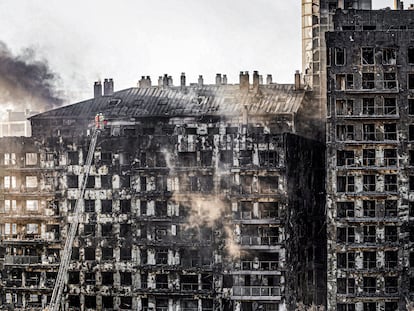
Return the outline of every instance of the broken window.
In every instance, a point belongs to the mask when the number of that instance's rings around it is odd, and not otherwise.
[[[132,256],[132,249],[129,247],[121,247],[120,250],[120,260],[131,260]]]
[[[368,166],[375,165],[375,149],[364,149],[363,152],[363,159],[364,165]],[[363,179],[364,185],[364,191],[375,191],[375,175],[364,175]],[[372,190],[367,190],[369,189],[374,189]]]
[[[157,249],[155,256],[155,260],[156,264],[159,264],[164,265],[168,264],[168,250],[166,249],[159,249],[158,251]]]
[[[148,201],[140,200],[140,212],[142,216],[148,215],[147,214],[147,202]]]
[[[375,251],[364,251],[363,254],[363,265],[364,269],[367,269],[376,268],[376,262],[377,258],[376,253]]]
[[[78,309],[80,308],[80,295],[69,295],[68,297],[69,307],[75,308]]]
[[[374,73],[362,73],[362,89],[374,89],[375,87],[375,77]]]
[[[127,199],[129,200],[120,200],[120,211],[122,214],[126,214],[131,212],[131,200]]]
[[[92,309],[96,309],[96,296],[92,296],[86,295],[84,296],[85,306],[88,310],[89,308]]]
[[[347,227],[345,228],[337,228],[337,240],[338,242],[347,243],[354,243],[355,241],[355,228],[353,227]]]
[[[397,207],[398,205],[398,201],[396,200],[385,200],[385,216],[388,217],[397,217],[398,215]]]
[[[363,175],[362,180],[363,178],[363,191],[367,191],[372,192],[370,191],[375,191],[376,185],[376,179],[375,175]]]
[[[363,138],[364,140],[375,141],[376,139],[376,133],[375,124],[363,124]]]
[[[168,216],[168,206],[166,201],[156,201],[155,204],[155,215],[159,217],[163,217]]]
[[[354,140],[354,126],[352,125],[337,125],[337,139],[343,141],[350,140]]]
[[[278,202],[259,202],[259,210],[260,216],[258,216],[262,219],[271,218],[275,218],[279,216],[279,206]]]
[[[120,284],[124,286],[128,286],[132,285],[132,273],[130,272],[120,272]]]
[[[375,217],[376,215],[376,204],[375,200],[364,200],[363,203],[363,211],[364,217]]]
[[[202,311],[213,311],[213,300],[211,299],[202,299]],[[278,309],[277,307],[275,310],[272,310],[268,309],[264,311],[277,311]]]
[[[84,200],[84,211],[87,213],[94,213],[95,211],[95,200]]]
[[[354,217],[354,202],[337,202],[337,216],[341,218],[344,217]]]
[[[101,233],[103,237],[108,237],[112,236],[112,224],[101,224]]]
[[[68,188],[78,188],[78,176],[76,175],[68,175],[66,176],[67,180],[67,184]]]
[[[112,200],[102,200],[101,203],[101,212],[104,213],[112,213]]]
[[[229,165],[233,165],[233,151],[231,150],[221,150],[220,153],[220,163],[222,164]]]
[[[409,98],[408,101],[408,114],[410,115],[414,115],[414,98]]]
[[[100,176],[101,180],[101,188],[104,189],[111,189],[112,187],[112,176],[110,175],[102,175]]]
[[[141,176],[140,179],[140,191],[145,192],[143,191],[147,191],[147,180],[146,176]]]
[[[132,233],[131,224],[127,224],[121,223],[120,226],[120,231],[119,236],[122,237],[127,237],[131,236]]]
[[[384,149],[384,165],[387,166],[396,166],[398,162],[397,155],[397,150],[395,149]]]
[[[113,302],[113,297],[111,296],[102,296],[102,306],[103,308],[112,309],[114,305]]]
[[[337,176],[337,192],[354,192],[355,190],[354,176]]]
[[[397,175],[395,174],[386,174],[384,177],[384,190],[387,191],[392,192],[396,192],[398,188],[397,179]]]
[[[338,66],[344,66],[346,62],[345,51],[347,51],[343,48],[336,47],[334,48],[335,58],[335,65]]]
[[[84,248],[85,261],[86,260],[95,260],[95,248],[89,247],[88,248]]]
[[[409,176],[409,189],[410,191],[414,191],[414,176]]]
[[[397,55],[396,49],[392,48],[383,48],[382,53],[382,64],[385,65],[396,65],[396,61]]]
[[[409,202],[409,215],[410,217],[414,217],[414,202]]]
[[[336,74],[336,90],[341,90],[343,91],[349,89],[353,89],[354,87],[354,81],[353,74]]]
[[[114,278],[113,277],[113,272],[101,272],[102,280],[102,285],[113,285]]]
[[[113,258],[113,248],[109,247],[103,247],[101,248],[102,254],[102,260],[112,260]]]
[[[376,113],[375,110],[375,102],[374,98],[363,98],[362,101],[363,104],[362,111],[364,115],[373,115]]]
[[[130,183],[130,177],[132,176],[128,175],[121,175],[120,178],[120,187],[123,188],[130,188],[131,184]]]
[[[259,165],[263,167],[277,167],[278,165],[279,159],[278,155],[276,151],[268,150],[264,150],[266,151],[259,151]]]
[[[278,189],[279,180],[278,176],[259,176],[259,179],[260,193],[264,194],[268,194],[277,193]]]
[[[96,283],[96,277],[95,272],[85,272],[84,275],[85,285],[95,285]]]
[[[338,303],[337,306],[337,311],[355,311],[355,304],[351,303],[346,304],[344,303]]]
[[[384,126],[384,139],[387,140],[397,140],[397,130],[396,123],[385,123]]]
[[[68,276],[68,284],[79,284],[80,279],[79,274],[80,274],[79,271],[69,271]]]
[[[84,224],[84,232],[83,232],[85,236],[94,236],[95,234],[95,225],[93,224]]]
[[[398,263],[398,251],[385,251],[385,267],[388,268],[393,268],[397,267]]]
[[[198,290],[198,275],[181,275],[180,278],[181,290],[185,291],[192,290]]]
[[[414,74],[408,74],[408,89],[414,89]]]
[[[200,190],[203,192],[210,192],[213,190],[214,186],[213,176],[211,175],[204,175],[199,177],[200,186]]]
[[[384,114],[387,115],[396,115],[397,113],[397,109],[396,98],[384,98]]]
[[[353,166],[355,162],[355,158],[354,151],[346,150],[338,150],[337,153],[337,166]]]
[[[35,235],[39,234],[39,225],[35,223],[30,223],[26,225],[26,234],[29,235]]]
[[[166,274],[157,274],[155,280],[156,284],[156,288],[159,289],[168,289],[168,275]]]
[[[408,47],[408,63],[413,64],[414,64],[414,47]]]
[[[362,61],[362,65],[373,65],[375,64],[374,49],[373,47],[363,47],[365,48],[361,48]]]
[[[336,114],[339,115],[353,115],[354,113],[354,101],[352,100],[339,99],[341,100],[336,100]]]
[[[204,167],[208,167],[212,165],[212,151],[208,150],[209,151],[201,151],[200,154],[201,166]]]
[[[95,177],[93,176],[88,176],[87,182],[86,184],[86,188],[94,188],[95,186]]]
[[[383,80],[384,85],[384,89],[395,89],[397,88],[397,84],[396,73],[391,73],[387,72],[389,73],[384,73],[383,78],[384,76],[384,82]]]
[[[340,294],[354,294],[355,292],[355,279],[351,278],[338,278],[337,281],[337,293]]]
[[[197,156],[196,152],[179,152],[178,155],[178,162],[179,166],[184,167],[192,167],[197,166]]]
[[[393,294],[398,293],[398,277],[385,277],[385,293],[389,294]]]
[[[240,166],[244,166],[252,164],[252,151],[250,150],[241,150],[239,154],[239,164]]]
[[[375,293],[376,291],[376,278],[374,277],[363,277],[363,292],[366,293]],[[375,310],[376,309],[372,310],[375,311]],[[374,304],[375,306],[375,303]]]
[[[376,241],[376,226],[363,226],[363,229],[364,239],[363,239],[365,243],[375,243]]]
[[[355,253],[353,252],[349,252],[345,253],[338,253],[337,256],[337,264],[338,268],[347,269],[351,269],[355,268]]]
[[[397,242],[398,240],[398,233],[397,226],[385,226],[385,241],[388,242]]]
[[[398,310],[398,302],[394,301],[386,301],[385,304],[385,310],[383,311],[393,311]]]

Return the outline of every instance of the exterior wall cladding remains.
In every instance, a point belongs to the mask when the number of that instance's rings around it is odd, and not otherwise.
[[[101,111],[108,121],[98,140],[86,193],[83,199],[83,211],[73,251],[62,304],[65,310],[90,310],[223,311],[294,310],[298,303],[326,305],[326,246],[324,188],[324,144],[294,134],[302,132],[318,138],[318,128],[312,129],[315,120],[306,121],[308,116],[302,105],[306,92],[291,85],[259,84],[257,72],[250,86],[248,74],[242,73],[240,85],[185,86],[173,87],[169,81],[159,87],[151,87],[147,79],[140,88],[131,88],[40,114],[31,118],[33,138],[5,138],[0,140],[1,271],[1,310],[41,310],[50,298],[62,248],[73,212],[90,138],[91,121]]]
[[[328,70],[327,162],[328,282],[328,310],[362,310],[366,311],[383,310],[406,310],[406,300],[413,302],[414,288],[414,228],[413,224],[414,210],[414,151],[413,147],[414,133],[413,117],[414,113],[414,11],[355,11],[337,11],[334,20],[334,31],[326,35]]]

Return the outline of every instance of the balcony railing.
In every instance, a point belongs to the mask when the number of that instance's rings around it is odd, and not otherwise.
[[[37,264],[41,262],[39,256],[15,256],[7,255],[6,254],[4,263],[7,264],[19,264],[26,265],[33,264]]]
[[[181,290],[186,291],[195,291],[199,289],[198,283],[181,283]]]
[[[279,262],[277,261],[243,261],[242,260],[241,265],[242,270],[255,270],[270,271],[277,270]]]
[[[281,292],[280,287],[262,286],[234,286],[233,289],[233,296],[256,296],[260,297],[267,296],[267,297],[272,296],[280,296]]]
[[[259,237],[251,236],[242,236],[241,239],[241,245],[272,245],[277,244],[279,240],[278,236]]]

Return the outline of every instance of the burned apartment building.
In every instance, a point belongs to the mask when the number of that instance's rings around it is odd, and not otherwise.
[[[414,131],[413,119],[414,111],[414,12],[410,10],[350,11],[336,11],[334,18],[334,31],[326,34],[328,75],[327,128],[327,170],[328,294],[328,309],[342,311],[406,310],[406,304],[414,300],[414,232],[413,228],[414,206],[414,176],[413,169],[414,153],[413,149]]]
[[[263,84],[255,71],[252,84],[248,72],[241,72],[239,85],[229,85],[224,77],[217,75],[215,85],[204,85],[202,76],[196,84],[187,85],[182,74],[179,86],[173,86],[171,76],[160,77],[158,86],[152,86],[149,77],[142,77],[138,87],[114,92],[111,79],[104,82],[104,95],[100,83],[95,84],[95,98],[32,116],[32,138],[1,139],[1,195],[0,242],[2,276],[0,286],[1,310],[39,310],[45,307],[51,295],[59,261],[77,198],[82,201],[82,214],[74,244],[62,304],[64,310],[248,311],[263,310],[267,311],[294,310],[298,303],[326,305],[326,235],[324,223],[324,145],[301,136],[319,136],[306,122],[305,92],[298,81],[297,85]],[[85,196],[81,199],[79,187],[84,171],[94,118],[99,112],[105,116],[106,124],[99,134]]]

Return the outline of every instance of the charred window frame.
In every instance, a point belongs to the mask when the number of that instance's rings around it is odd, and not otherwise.
[[[105,261],[108,260],[112,260],[114,259],[113,252],[113,248],[109,247],[102,247],[101,249],[102,255],[101,259]]]
[[[84,224],[83,235],[86,236],[95,236],[95,224]]]
[[[88,178],[86,184],[86,188],[95,188],[95,176],[88,176]]]
[[[364,293],[374,293],[376,292],[377,286],[376,277],[363,277],[363,285],[362,289]],[[368,310],[371,311],[371,309]],[[372,310],[375,311],[375,310],[376,309]],[[365,303],[364,304],[365,306]],[[374,304],[375,306],[375,303]],[[364,309],[365,311],[365,308]]]
[[[397,151],[396,149],[384,149],[384,165],[387,166],[397,166],[398,162]]]
[[[354,213],[355,207],[355,203],[350,201],[348,202],[337,202],[337,215],[339,218],[348,217],[355,217],[355,211]]]
[[[410,73],[409,75],[408,73],[408,89],[414,89],[414,73]]]
[[[84,200],[84,212],[87,213],[95,213],[95,200]]]
[[[119,236],[122,237],[128,237],[132,235],[132,225],[130,224],[121,223],[120,226],[120,231]]]
[[[362,113],[365,115],[372,115],[376,114],[375,107],[375,99],[373,98],[363,98],[362,101]]]
[[[104,237],[111,237],[112,235],[112,224],[101,224],[101,236]]]
[[[213,152],[209,150],[205,151],[201,151],[200,154],[201,166],[204,167],[210,167],[212,164],[212,160]]]
[[[100,161],[102,165],[108,165],[112,164],[112,153],[110,152],[101,152],[101,159]]]
[[[126,199],[124,200],[120,200],[120,212],[123,214],[127,214],[131,212],[131,201],[130,199]]]
[[[69,307],[76,308],[76,309],[80,309],[80,295],[68,295],[68,301]]]
[[[414,191],[414,176],[412,175],[410,176],[409,177],[409,191]]]
[[[341,91],[349,90],[354,88],[354,78],[353,74],[336,74],[336,80],[335,78],[336,86],[336,90]]]
[[[69,271],[68,276],[68,284],[79,284],[80,280],[80,272],[78,271]]]
[[[398,215],[398,201],[396,200],[385,200],[385,216],[388,217],[397,217]]]
[[[341,116],[343,115],[344,116],[348,115],[349,116],[354,114],[354,100],[348,99],[339,99],[337,100],[336,101],[336,115]]]
[[[364,217],[376,217],[376,201],[374,200],[364,200],[363,203],[363,213]]]
[[[363,311],[376,311],[377,309],[377,303],[375,302],[364,302],[363,305]],[[376,287],[375,285],[373,292],[370,291],[370,293],[375,293]],[[365,287],[365,277],[364,280],[364,286],[363,291],[366,292],[364,289]],[[373,278],[374,280],[375,282],[375,278]]]
[[[373,73],[362,73],[362,89],[374,89],[375,87],[375,74]]]
[[[354,294],[355,292],[355,279],[353,278],[337,278],[337,293],[340,294]]]
[[[355,180],[354,176],[350,176],[346,175],[347,176],[337,176],[337,192],[355,192]]]
[[[375,251],[364,251],[363,254],[363,268],[365,269],[369,269],[376,268],[377,266],[377,255]]]
[[[168,249],[157,249],[155,255],[155,263],[158,265],[164,265],[168,264]]]
[[[353,303],[338,303],[337,306],[337,311],[355,311],[355,304]]]
[[[337,253],[337,268],[344,269],[354,269],[355,267],[355,253],[353,252],[348,252],[344,253]]]
[[[394,294],[398,293],[398,277],[386,276],[385,279],[385,283],[384,285],[386,294]]]
[[[363,226],[363,239],[364,243],[375,243],[376,241],[376,226],[369,225],[367,226]]]
[[[397,127],[396,123],[385,123],[384,126],[384,139],[387,140],[397,140]]]
[[[397,113],[397,99],[393,97],[385,97],[384,100],[384,114],[387,115],[396,115]]]
[[[414,217],[414,202],[409,202],[409,215],[410,217]]]
[[[393,311],[398,310],[398,302],[394,301],[386,301],[385,303],[385,307],[384,311]]]
[[[382,51],[382,64],[385,65],[396,65],[397,61],[397,50],[394,48],[383,48]]]
[[[85,307],[88,309],[96,309],[96,296],[85,295],[84,298]]]
[[[270,150],[267,150],[263,151],[259,151],[259,165],[263,167],[277,167],[279,163],[279,157],[277,152],[275,151]]]
[[[398,240],[398,227],[396,226],[385,226],[384,229],[384,238],[385,242],[397,242]]]
[[[368,175],[363,175],[363,191],[368,192],[372,192],[376,191],[376,175],[370,174],[366,174]]]
[[[127,260],[127,261],[132,259],[132,251],[131,247],[121,247],[120,250],[120,260]]]
[[[113,273],[114,272],[101,272],[102,281],[102,285],[113,285],[114,280]]]
[[[167,165],[166,157],[165,156],[164,152],[156,152],[156,159],[155,164],[156,162],[156,167],[166,167]]]
[[[78,175],[67,175],[67,187],[70,188],[78,188],[79,186],[79,180]]]
[[[271,194],[276,193],[278,192],[279,182],[279,176],[259,176],[258,181],[259,181],[260,193],[265,194]]]
[[[375,149],[363,149],[363,166],[375,166],[376,164],[376,153]]]
[[[155,215],[158,217],[164,217],[168,216],[168,206],[167,201],[156,201],[155,204]]]
[[[231,150],[221,150],[219,155],[220,163],[224,165],[228,165],[232,166],[233,164],[233,151]]]
[[[252,163],[252,150],[240,150],[239,155],[239,165],[242,166],[251,165]]]
[[[103,308],[112,309],[114,307],[113,298],[112,296],[102,296],[102,306]]]
[[[130,175],[121,175],[120,178],[120,184],[121,188],[130,188],[131,186],[131,181],[130,183],[131,177]]]
[[[93,247],[86,247],[88,248],[84,248],[84,256],[85,260],[95,260],[96,258],[95,252],[95,248]]]
[[[383,80],[384,78],[383,85],[384,89],[396,89],[397,87],[397,77],[395,72],[385,72],[383,75]]]
[[[130,272],[120,272],[120,284],[123,286],[128,286],[132,285],[132,273]]]
[[[388,192],[397,192],[398,188],[398,182],[397,175],[395,174],[386,174],[384,177],[384,190]]]
[[[394,268],[398,266],[398,251],[385,251],[385,267],[388,268]]]
[[[101,180],[101,188],[104,189],[111,189],[112,187],[112,176],[110,175],[102,175],[100,176]]]
[[[335,64],[337,66],[344,66],[346,63],[346,52],[345,48],[336,47],[334,48]]]
[[[341,227],[337,228],[337,242],[340,243],[354,243],[355,241],[355,228],[350,226],[343,228]]]
[[[364,65],[375,65],[375,48],[371,47],[362,47],[361,50],[361,64]]]
[[[178,163],[180,167],[193,167],[197,166],[197,153],[195,152],[179,152],[178,155]]]
[[[367,124],[363,124],[363,140],[370,141],[377,141],[376,128],[375,124],[371,123]]]
[[[353,166],[355,163],[355,154],[353,150],[338,150],[337,153],[337,166]]]
[[[355,138],[354,125],[337,125],[337,139],[341,141],[345,141],[354,140]]]

